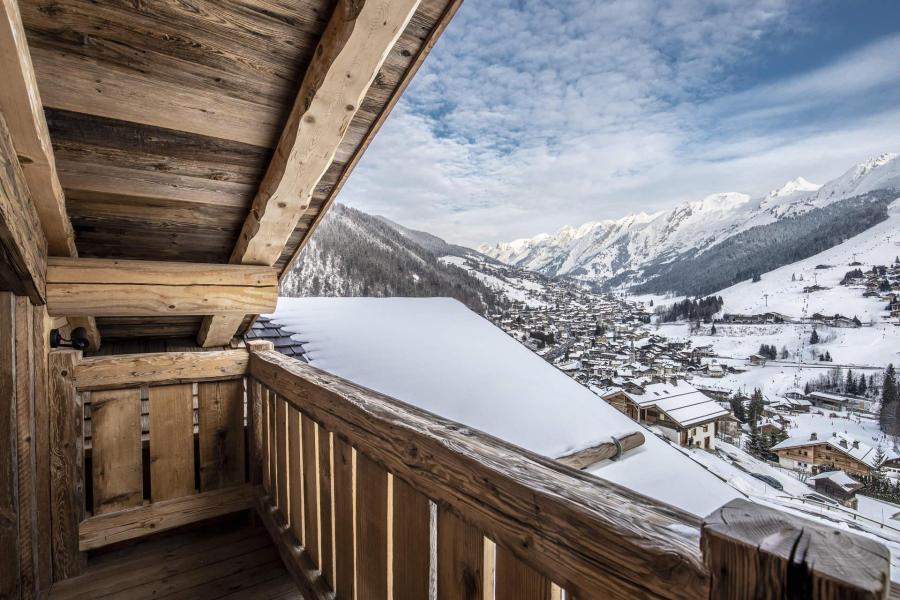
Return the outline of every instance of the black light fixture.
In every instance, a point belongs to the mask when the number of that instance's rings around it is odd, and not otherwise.
[[[86,329],[82,327],[78,327],[71,331],[71,339],[63,338],[59,329],[52,329],[50,332],[50,344],[51,348],[65,347],[69,347],[80,350],[84,350],[88,347],[89,343],[88,335]]]

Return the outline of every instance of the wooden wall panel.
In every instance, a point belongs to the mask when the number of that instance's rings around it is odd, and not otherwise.
[[[430,529],[430,506],[428,498],[418,492],[403,480],[395,476],[393,480],[392,506],[393,516],[392,546],[393,550],[392,562],[393,592],[395,598],[428,598],[429,586]]]
[[[143,500],[140,407],[140,388],[91,392],[92,458],[94,511],[95,515],[112,512],[141,505]]]
[[[481,600],[483,596],[483,580],[484,546],[482,533],[476,528],[463,521],[444,505],[439,505],[437,523],[437,573],[437,596],[439,600]]]
[[[0,292],[0,400],[0,463],[0,514],[9,516],[0,520],[0,598],[15,598],[18,593],[18,503],[16,402],[14,402],[15,378],[15,297],[10,292]]]
[[[384,468],[357,451],[356,458],[357,481],[356,504],[357,528],[357,600],[385,600],[387,596],[388,545],[387,534],[387,473]]]
[[[37,545],[38,583],[40,589],[48,589],[52,579],[51,566],[51,515],[50,492],[50,446],[49,442],[50,424],[48,386],[49,320],[45,306],[38,306],[33,308],[32,323],[32,367],[35,427],[35,480]]]
[[[150,386],[149,394],[150,471],[151,475],[150,486],[151,501],[155,502],[177,498],[194,493],[193,397],[191,383],[159,386]]]
[[[301,424],[303,472],[304,528],[304,545],[315,564],[321,567],[319,548],[319,499],[317,487],[317,473],[316,424],[303,414]]]
[[[496,559],[495,600],[550,600],[550,580],[518,560],[512,553],[501,546],[496,547]]]
[[[354,595],[355,563],[354,556],[354,497],[353,452],[352,447],[342,438],[336,435],[333,440],[334,452],[334,518],[335,570],[334,589],[338,598],[352,599]]]
[[[200,383],[198,387],[200,475],[201,491],[205,491],[242,483],[245,478],[244,390],[243,380],[228,381]]]
[[[36,491],[34,390],[32,355],[31,351],[33,318],[31,305],[27,297],[17,297],[15,301],[15,372],[14,397],[16,405],[17,435],[17,459],[19,538],[19,573],[23,597],[30,598],[37,588],[38,578],[37,498]]]
[[[292,491],[289,502],[290,518],[290,527],[298,542],[305,544],[303,526],[304,516],[303,503],[303,455],[301,437],[301,416],[295,407],[289,407],[287,416],[288,426],[289,477]]]

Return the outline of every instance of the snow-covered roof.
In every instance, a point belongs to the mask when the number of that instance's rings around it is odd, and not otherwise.
[[[833,449],[848,455],[865,464],[874,467],[877,450],[870,445],[856,440],[853,436],[843,433],[834,433],[830,438],[811,440],[809,436],[797,437],[790,437],[772,447],[772,450],[777,450],[819,444],[827,444]],[[896,456],[895,452],[887,450],[884,454],[884,459],[890,459]]]
[[[681,381],[675,384],[671,383],[660,383],[647,385],[642,394],[619,390],[641,408],[655,407],[663,411],[681,426],[686,427],[727,415],[728,411],[724,409],[716,402],[686,382]]]
[[[812,481],[827,479],[831,481],[842,488],[847,491],[852,491],[861,488],[862,484],[848,475],[842,470],[835,471],[825,472],[808,478]]]
[[[440,298],[280,298],[272,320],[304,341],[305,357],[312,365],[424,409],[481,430],[548,457],[562,456],[642,427],[456,300]],[[590,467],[589,472],[702,517],[738,495],[736,491],[656,436],[647,434],[645,443],[617,462],[606,461]]]

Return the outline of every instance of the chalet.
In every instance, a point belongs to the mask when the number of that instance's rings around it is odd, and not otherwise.
[[[460,0],[256,0],[249,2],[126,2],[2,0],[0,16],[0,599],[136,597],[329,599],[518,598],[663,598],[780,597],[826,586],[838,597],[887,597],[891,590],[888,550],[877,542],[737,497],[737,491],[619,413],[520,344],[447,299],[420,304],[321,302],[282,315],[277,287],[459,7]],[[803,530],[825,541],[798,559],[788,579],[785,554],[762,543],[775,532]],[[709,425],[707,407],[671,398],[653,409],[692,429]],[[755,577],[756,563],[776,566],[766,578]],[[487,341],[476,353],[466,331]],[[436,340],[421,335],[423,322],[440,334]],[[843,564],[862,565],[850,576]]]
[[[645,386],[643,392],[639,394],[617,389],[608,391],[601,396],[605,401],[633,419],[651,426],[656,426],[670,440],[682,446],[714,449],[718,419],[728,416],[728,411],[684,381],[675,384],[663,383]]]
[[[759,354],[752,354],[749,358],[751,364],[757,366],[765,366],[767,359],[768,358],[764,356]]]
[[[855,495],[858,490],[862,489],[863,485],[858,481],[854,479],[842,470],[835,471],[825,471],[808,478],[807,483],[812,482],[815,488],[816,492],[832,498],[851,508],[856,509],[856,504]]]
[[[821,408],[829,410],[838,410],[859,409],[863,408],[863,399],[827,392],[813,391],[806,397],[812,405]]]
[[[811,472],[815,474],[825,471],[840,469],[851,475],[859,477],[869,475],[875,466],[877,451],[871,446],[855,439],[847,434],[835,433],[831,437],[820,439],[815,432],[804,437],[791,437],[772,447],[772,451],[779,456],[779,465],[794,470]],[[890,453],[886,458],[895,458]]]

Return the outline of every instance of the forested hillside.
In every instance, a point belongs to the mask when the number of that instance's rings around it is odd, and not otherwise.
[[[393,224],[337,203],[330,209],[308,244],[282,283],[281,294],[285,296],[364,296],[453,297],[481,315],[490,309],[503,307],[508,300],[461,268],[438,260],[437,256],[411,236],[401,234]]]

